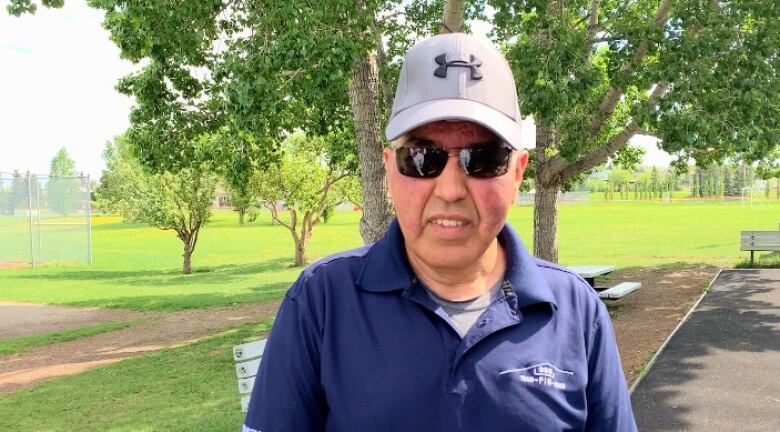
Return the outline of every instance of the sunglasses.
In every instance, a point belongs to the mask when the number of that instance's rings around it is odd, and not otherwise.
[[[431,140],[419,140],[395,149],[397,167],[400,173],[407,176],[417,178],[435,178],[442,173],[448,161],[450,154],[457,154],[461,166],[468,176],[478,178],[490,178],[500,176],[507,172],[511,155],[514,150],[504,143],[499,141],[476,144],[462,148],[451,148],[447,149],[435,146]]]

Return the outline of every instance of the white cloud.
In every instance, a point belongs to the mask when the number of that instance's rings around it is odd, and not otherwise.
[[[16,169],[44,174],[48,172],[50,161],[59,148],[64,146],[76,163],[76,169],[97,177],[104,166],[101,155],[105,142],[126,129],[128,125],[128,113],[133,100],[114,91],[117,80],[133,70],[132,63],[120,59],[118,48],[110,41],[108,32],[101,27],[103,12],[89,8],[81,2],[68,1],[63,9],[40,8],[35,15],[26,15],[18,18],[7,15],[4,4],[0,13],[0,172],[9,172]]]

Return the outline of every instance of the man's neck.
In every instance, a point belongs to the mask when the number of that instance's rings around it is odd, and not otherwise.
[[[432,267],[408,253],[409,263],[417,278],[425,284],[427,288],[440,298],[451,301],[460,301],[473,299],[488,291],[504,273],[506,269],[506,260],[505,251],[498,241],[495,241],[480,258],[470,265],[457,268],[440,268]]]

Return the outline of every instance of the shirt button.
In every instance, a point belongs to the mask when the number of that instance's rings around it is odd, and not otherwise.
[[[487,324],[488,320],[482,320],[484,321],[480,321],[477,325],[477,328],[482,328]]]

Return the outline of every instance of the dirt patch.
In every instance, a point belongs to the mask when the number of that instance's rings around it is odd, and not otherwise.
[[[188,344],[218,332],[245,324],[261,322],[274,316],[280,304],[274,303],[251,304],[228,308],[148,314],[144,322],[124,329],[82,338],[72,341],[42,346],[20,355],[0,357],[0,394],[6,393],[28,386],[41,380],[80,372],[96,366],[113,363],[123,359],[162,349]]]
[[[610,281],[636,281],[642,283],[642,287],[625,298],[613,303],[609,303],[608,307],[613,317],[613,323],[625,376],[630,386],[637,379],[642,369],[688,311],[699,298],[718,271],[717,267],[704,266],[695,268],[676,270],[660,268],[645,268],[616,272],[611,276]]]
[[[30,267],[30,263],[16,262],[8,262],[0,261],[0,271],[5,270],[10,270],[15,269],[26,268]]]
[[[93,308],[83,308],[49,305],[10,302],[0,301],[0,340],[9,339],[54,332],[99,324],[133,319],[153,315],[151,314],[131,311]]]

